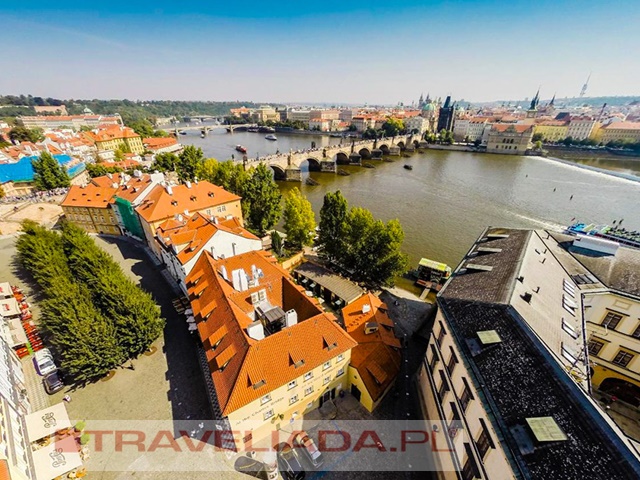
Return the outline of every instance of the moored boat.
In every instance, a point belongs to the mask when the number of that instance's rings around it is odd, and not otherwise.
[[[416,284],[436,291],[440,289],[441,287],[451,275],[452,270],[449,266],[443,263],[434,261],[426,258],[422,258],[419,263],[417,269],[412,272],[416,279]]]
[[[246,147],[245,147],[241,145],[236,145],[235,150],[242,153],[246,153],[247,151]]]

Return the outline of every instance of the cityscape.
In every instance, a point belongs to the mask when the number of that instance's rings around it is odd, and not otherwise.
[[[8,46],[19,63],[0,80],[0,478],[16,480],[106,479],[418,479],[459,480],[640,479],[640,103],[638,64],[621,55],[620,42],[638,43],[638,6],[625,0],[608,4],[542,1],[540,5],[406,0],[394,6],[375,1],[349,4],[205,5],[148,4],[98,5],[30,3],[0,7]],[[590,30],[599,20],[617,26],[604,39]]]

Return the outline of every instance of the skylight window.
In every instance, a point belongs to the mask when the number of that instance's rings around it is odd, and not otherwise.
[[[535,417],[533,418],[527,418],[526,421],[534,436],[538,442],[545,442],[566,441],[568,438],[552,417]]]

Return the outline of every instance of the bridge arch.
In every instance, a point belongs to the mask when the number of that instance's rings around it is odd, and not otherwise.
[[[336,153],[336,162],[339,164],[346,165],[350,164],[349,154],[341,151]]]
[[[381,144],[379,147],[379,148],[383,153],[383,155],[388,155],[390,151],[389,146],[386,144]]]
[[[419,148],[420,144],[421,143],[417,140],[415,140],[414,139],[413,144],[415,148]]]
[[[308,157],[300,162],[299,168],[301,168],[301,170],[305,170],[302,168],[305,163],[306,162],[308,166],[308,170],[311,171],[316,171],[318,172],[322,170],[320,161],[317,159],[312,157]]]
[[[370,149],[366,147],[362,147],[358,152],[359,155],[364,159],[368,159],[372,157],[372,153]]]
[[[281,166],[277,164],[269,164],[269,166],[273,171],[275,180],[286,180],[286,173],[284,169]]]
[[[404,142],[403,141],[399,141],[396,145],[398,147],[402,150],[404,150],[406,147]]]

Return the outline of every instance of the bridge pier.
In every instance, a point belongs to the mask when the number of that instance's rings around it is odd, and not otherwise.
[[[337,171],[337,166],[336,162],[330,161],[321,161],[320,164],[321,170],[319,171],[323,172],[336,173]]]
[[[372,159],[381,159],[383,155],[383,154],[382,150],[376,148],[372,150]]]
[[[301,182],[301,170],[298,168],[292,167],[288,167],[285,171],[285,181],[294,181]]]
[[[349,161],[351,165],[361,165],[361,155],[360,155],[356,153],[351,153],[349,156]]]
[[[389,155],[392,156],[399,156],[401,155],[401,151],[400,147],[396,146],[393,146],[389,148]]]

